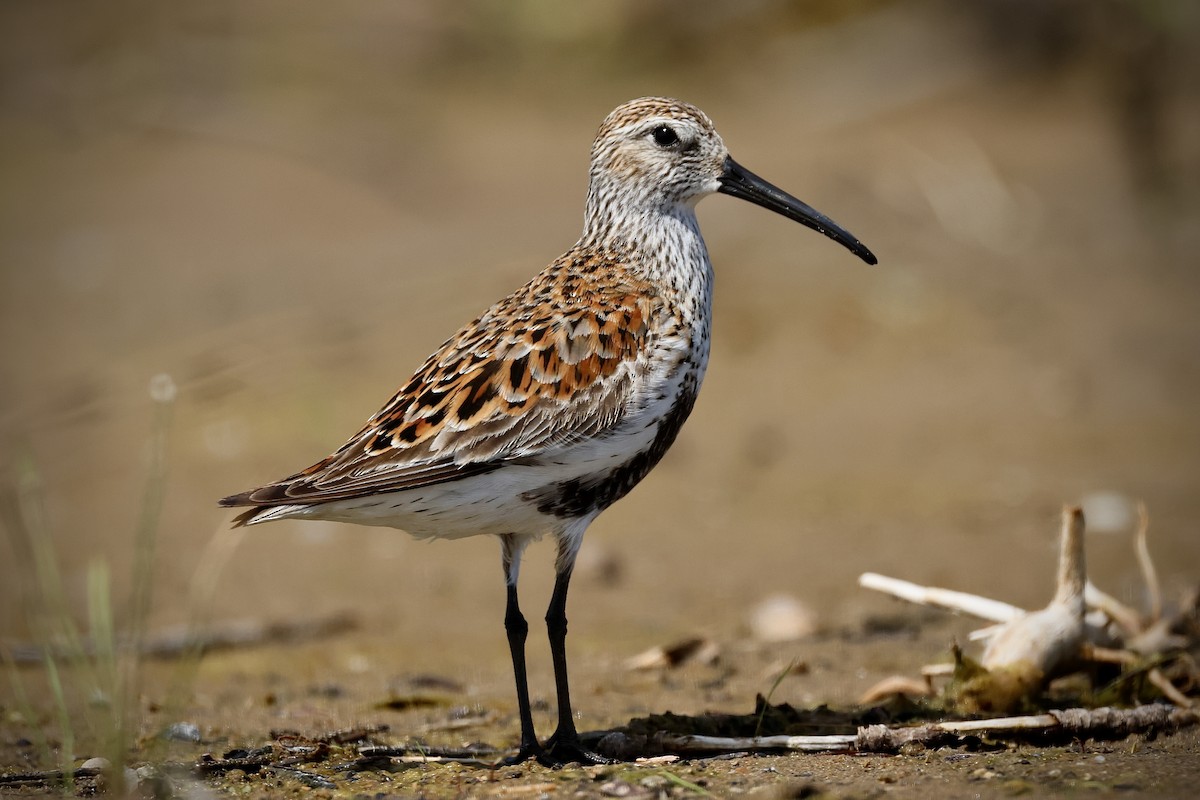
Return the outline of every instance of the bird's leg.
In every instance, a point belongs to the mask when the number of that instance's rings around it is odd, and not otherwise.
[[[562,540],[560,544],[556,581],[546,616],[546,620],[556,684],[558,712],[558,727],[546,744],[545,758],[539,760],[559,765],[574,762],[585,764],[608,764],[614,761],[585,748],[582,744],[575,726],[569,692],[565,642],[567,630],[567,620],[565,611],[568,588],[573,568],[577,542]]]
[[[512,534],[501,535],[503,565],[506,579],[507,595],[505,627],[512,660],[518,703],[521,731],[520,745],[518,753],[504,762],[510,764],[521,763],[531,758],[544,759],[544,752],[537,739],[533,723],[529,695],[525,657],[525,644],[528,632],[528,623],[518,607],[517,581],[521,552],[525,543]]]

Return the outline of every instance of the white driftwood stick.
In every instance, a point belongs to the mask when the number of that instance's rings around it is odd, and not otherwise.
[[[954,733],[998,732],[1024,730],[1038,730],[1058,726],[1058,720],[1050,714],[1041,714],[991,719],[952,721],[931,724],[930,727]]]
[[[1098,610],[1102,612],[1115,622],[1126,636],[1136,635],[1142,628],[1141,619],[1139,613],[1097,587],[1089,580],[1085,585],[1084,595],[1087,608]]]
[[[968,640],[973,642],[978,641],[984,641],[996,635],[1003,628],[1003,623],[999,623],[971,631],[968,635]]]
[[[945,677],[952,677],[956,667],[953,663],[941,663],[926,665],[921,668],[921,675],[926,678]]]
[[[1135,537],[1135,551],[1150,600],[1150,622],[1160,620],[1163,611],[1161,590],[1156,570],[1148,548],[1148,536],[1149,520],[1148,511],[1144,502],[1139,500],[1138,507],[1139,524]]]
[[[723,752],[778,750],[813,752],[848,752],[853,751],[858,735],[838,735],[789,736],[785,735],[746,737],[722,737],[695,735],[669,736],[662,738],[662,745],[673,752]]]
[[[1028,671],[1030,680],[1045,681],[1071,670],[1080,661],[1080,650],[1085,641],[1084,625],[1086,569],[1084,546],[1084,517],[1078,506],[1067,506],[1063,509],[1056,594],[1050,604],[1043,609],[1022,616],[1006,624],[989,640],[979,663],[990,671],[1000,668]]]
[[[1025,610],[1003,602],[967,593],[935,587],[927,587],[906,581],[869,572],[861,574],[858,580],[860,586],[894,596],[920,605],[935,606],[967,613],[977,617],[999,623],[1008,622],[1026,614]]]
[[[946,737],[980,735],[998,739],[1020,738],[1031,733],[1055,734],[1082,739],[1102,737],[1121,738],[1132,733],[1150,731],[1171,732],[1200,723],[1200,713],[1190,709],[1154,704],[1130,709],[1099,708],[1091,709],[1077,708],[1051,711],[1045,714],[981,720],[953,721],[913,726],[870,725],[859,727],[856,735],[728,737],[694,736],[659,733],[651,735],[630,735],[620,731],[601,732],[597,749],[603,753],[626,761],[651,752],[664,752],[679,754],[703,754],[780,750],[835,753],[895,752],[907,743],[946,743]]]
[[[872,725],[859,728],[856,752],[893,752],[909,743],[932,744],[945,743],[944,737],[975,734],[997,739],[1016,738],[1031,733],[1072,737],[1077,739],[1104,738],[1122,738],[1132,733],[1151,731],[1173,732],[1200,723],[1200,715],[1190,709],[1175,709],[1157,704],[1128,709],[1111,708],[1055,710],[1041,715],[955,722],[893,728],[883,725]]]
[[[782,735],[747,737],[723,737],[696,735],[668,736],[662,739],[662,745],[676,752],[720,752],[778,750],[817,752],[853,751],[859,736],[855,735],[824,735],[794,736]],[[957,734],[993,733],[1024,730],[1042,730],[1058,726],[1058,720],[1050,714],[979,720],[953,721],[925,725],[918,728]],[[890,730],[903,731],[907,728],[901,727]]]
[[[1197,707],[1196,702],[1182,693],[1156,666],[1147,672],[1147,678],[1154,685],[1174,704],[1185,709],[1192,709]]]

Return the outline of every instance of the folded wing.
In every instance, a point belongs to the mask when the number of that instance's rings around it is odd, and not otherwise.
[[[502,300],[445,343],[364,427],[335,453],[293,476],[222,500],[224,506],[307,505],[417,488],[487,472],[513,461],[532,461],[603,433],[621,420],[629,404],[639,355],[648,346],[651,316],[662,309],[650,286],[596,280],[605,270],[582,271],[566,257],[518,291]],[[238,519],[250,522],[251,513]]]

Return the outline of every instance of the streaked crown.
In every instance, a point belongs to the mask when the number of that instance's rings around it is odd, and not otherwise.
[[[601,125],[592,147],[588,204],[589,218],[617,206],[623,211],[663,211],[680,204],[691,206],[701,198],[718,190],[727,150],[711,121],[703,111],[689,104],[669,98],[645,97],[624,103],[612,111]]]

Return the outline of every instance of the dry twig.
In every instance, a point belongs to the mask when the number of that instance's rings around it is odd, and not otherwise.
[[[1027,741],[1052,742],[1097,739],[1119,739],[1135,733],[1145,734],[1174,731],[1200,723],[1200,716],[1194,711],[1159,705],[1147,705],[1131,709],[1106,708],[1053,710],[1044,714],[979,720],[953,721],[913,726],[868,725],[859,728],[856,734],[800,736],[721,737],[671,734],[633,735],[620,731],[610,731],[600,737],[596,746],[599,752],[624,760],[657,753],[666,753],[684,756],[709,756],[722,753],[782,751],[818,753],[892,753],[911,743],[929,747],[960,746],[970,739],[984,738],[995,741]]]

